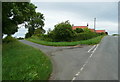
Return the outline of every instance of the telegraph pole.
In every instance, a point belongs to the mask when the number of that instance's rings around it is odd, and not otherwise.
[[[96,18],[94,18],[94,32],[97,32],[95,31],[96,27]]]

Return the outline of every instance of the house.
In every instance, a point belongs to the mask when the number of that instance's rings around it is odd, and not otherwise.
[[[105,30],[95,30],[96,33],[105,33]]]
[[[75,30],[76,28],[80,28],[85,29],[83,28],[88,28],[88,24],[87,26],[73,26],[72,29]]]
[[[93,32],[96,30],[93,29],[89,29]]]
[[[75,30],[77,28],[83,28],[81,29],[89,28],[87,27],[89,26],[87,22],[87,26],[73,26],[72,29]]]
[[[98,30],[90,29],[93,33],[95,31],[97,33],[105,33],[105,30]]]
[[[104,30],[99,30],[91,29],[89,28],[92,32],[101,33],[106,33],[106,31]],[[87,23],[87,26],[73,26],[72,29],[75,30],[77,28],[82,28],[83,29],[88,28],[88,25]]]

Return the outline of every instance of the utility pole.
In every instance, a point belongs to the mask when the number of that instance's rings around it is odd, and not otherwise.
[[[96,27],[96,18],[94,18],[94,32],[97,32],[95,31]]]

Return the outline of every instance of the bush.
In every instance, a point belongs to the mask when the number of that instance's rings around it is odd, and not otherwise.
[[[74,35],[74,31],[72,29],[72,25],[68,22],[70,21],[66,21],[61,23],[60,23],[56,25],[55,26],[54,30],[49,33],[48,36],[52,39],[54,39],[52,40],[58,42],[65,41],[71,41]]]
[[[84,32],[83,29],[79,28],[77,28],[74,30],[77,34],[78,33]]]
[[[54,40],[50,37],[48,36],[50,35],[45,34],[43,35],[41,35],[40,39],[45,41],[49,41],[52,42]]]
[[[119,34],[114,34],[111,36],[120,36]]]
[[[91,30],[87,28],[84,28],[83,31],[86,32],[91,32]]]
[[[86,32],[82,33],[77,33],[74,38],[74,41],[86,40],[99,36],[99,34],[92,32]]]
[[[107,33],[101,32],[103,33],[99,33],[99,35],[105,35]]]
[[[31,34],[30,33],[26,33],[25,36],[25,38],[27,38],[31,37]]]
[[[16,39],[20,40],[23,40],[25,38],[20,37]]]
[[[4,43],[8,43],[16,41],[18,39],[16,39],[11,36],[9,36],[5,37],[2,41]]]
[[[35,28],[34,35],[39,37],[40,36],[45,33],[45,30],[42,28],[37,28],[36,30]]]

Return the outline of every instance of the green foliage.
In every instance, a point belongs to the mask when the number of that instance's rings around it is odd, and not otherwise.
[[[82,28],[76,28],[74,31],[77,33],[79,33],[84,32]]]
[[[16,39],[20,40],[23,40],[25,38],[20,37]]]
[[[48,36],[50,35],[45,34],[41,36],[40,35],[40,39],[46,41],[51,41],[52,43],[53,39],[50,37]]]
[[[107,33],[101,32],[103,33],[99,33],[99,35],[105,35]]]
[[[32,36],[32,35],[29,34],[31,33],[26,33],[25,36],[25,38],[28,38]]]
[[[45,33],[45,30],[41,28],[37,28],[36,30],[35,28],[34,35],[36,36],[40,36]]]
[[[86,32],[90,32],[92,31],[88,28],[84,28],[83,31]]]
[[[108,35],[108,32],[105,32],[106,35]]]
[[[114,34],[111,36],[120,36],[120,34]]]
[[[28,38],[27,40],[32,42],[44,45],[51,46],[74,46],[80,44],[91,45],[98,44],[104,36],[104,35],[100,36],[90,39],[81,41],[65,42],[54,42],[44,41],[36,37],[32,38]]]
[[[42,27],[44,26],[44,18],[43,14],[36,12],[38,13],[34,14],[33,18],[32,16],[31,19],[28,23],[28,25],[27,23],[25,27],[28,28],[28,33],[26,35],[29,35],[30,38],[35,32],[35,36],[36,34],[39,35],[45,33],[45,31]],[[27,36],[25,37],[29,38]],[[36,33],[35,31],[36,28]]]
[[[51,38],[55,41],[71,41],[71,39],[72,39],[74,35],[74,31],[72,30],[72,26],[69,21],[66,21],[55,25],[55,27],[53,31],[49,33],[50,35],[48,36],[53,37]],[[53,36],[50,36],[51,35]]]
[[[77,33],[75,37],[74,36],[74,41],[86,40],[89,39],[99,36],[99,34],[92,32],[85,32],[81,33]]]
[[[18,31],[18,24],[21,24],[25,22],[25,21],[29,21],[30,19],[35,13],[36,5],[35,7],[32,3],[24,2],[3,2],[2,5],[2,28],[3,26],[2,30],[3,34],[11,35]]]
[[[31,27],[31,26],[35,28],[35,29],[38,28],[42,28],[44,25],[44,19],[45,21],[43,14],[42,14],[38,12],[34,14],[34,15],[29,22],[28,25],[31,25],[27,27]]]
[[[48,80],[50,75],[52,71],[52,64],[49,58],[43,53],[38,49],[32,47],[24,44],[18,41],[13,41],[15,42],[7,43],[3,43],[3,47],[2,51],[3,49],[2,62],[2,79],[5,80],[24,80],[26,82],[31,82],[33,80]]]
[[[14,42],[18,39],[16,39],[10,36],[5,37],[2,41],[3,43],[7,43]]]

